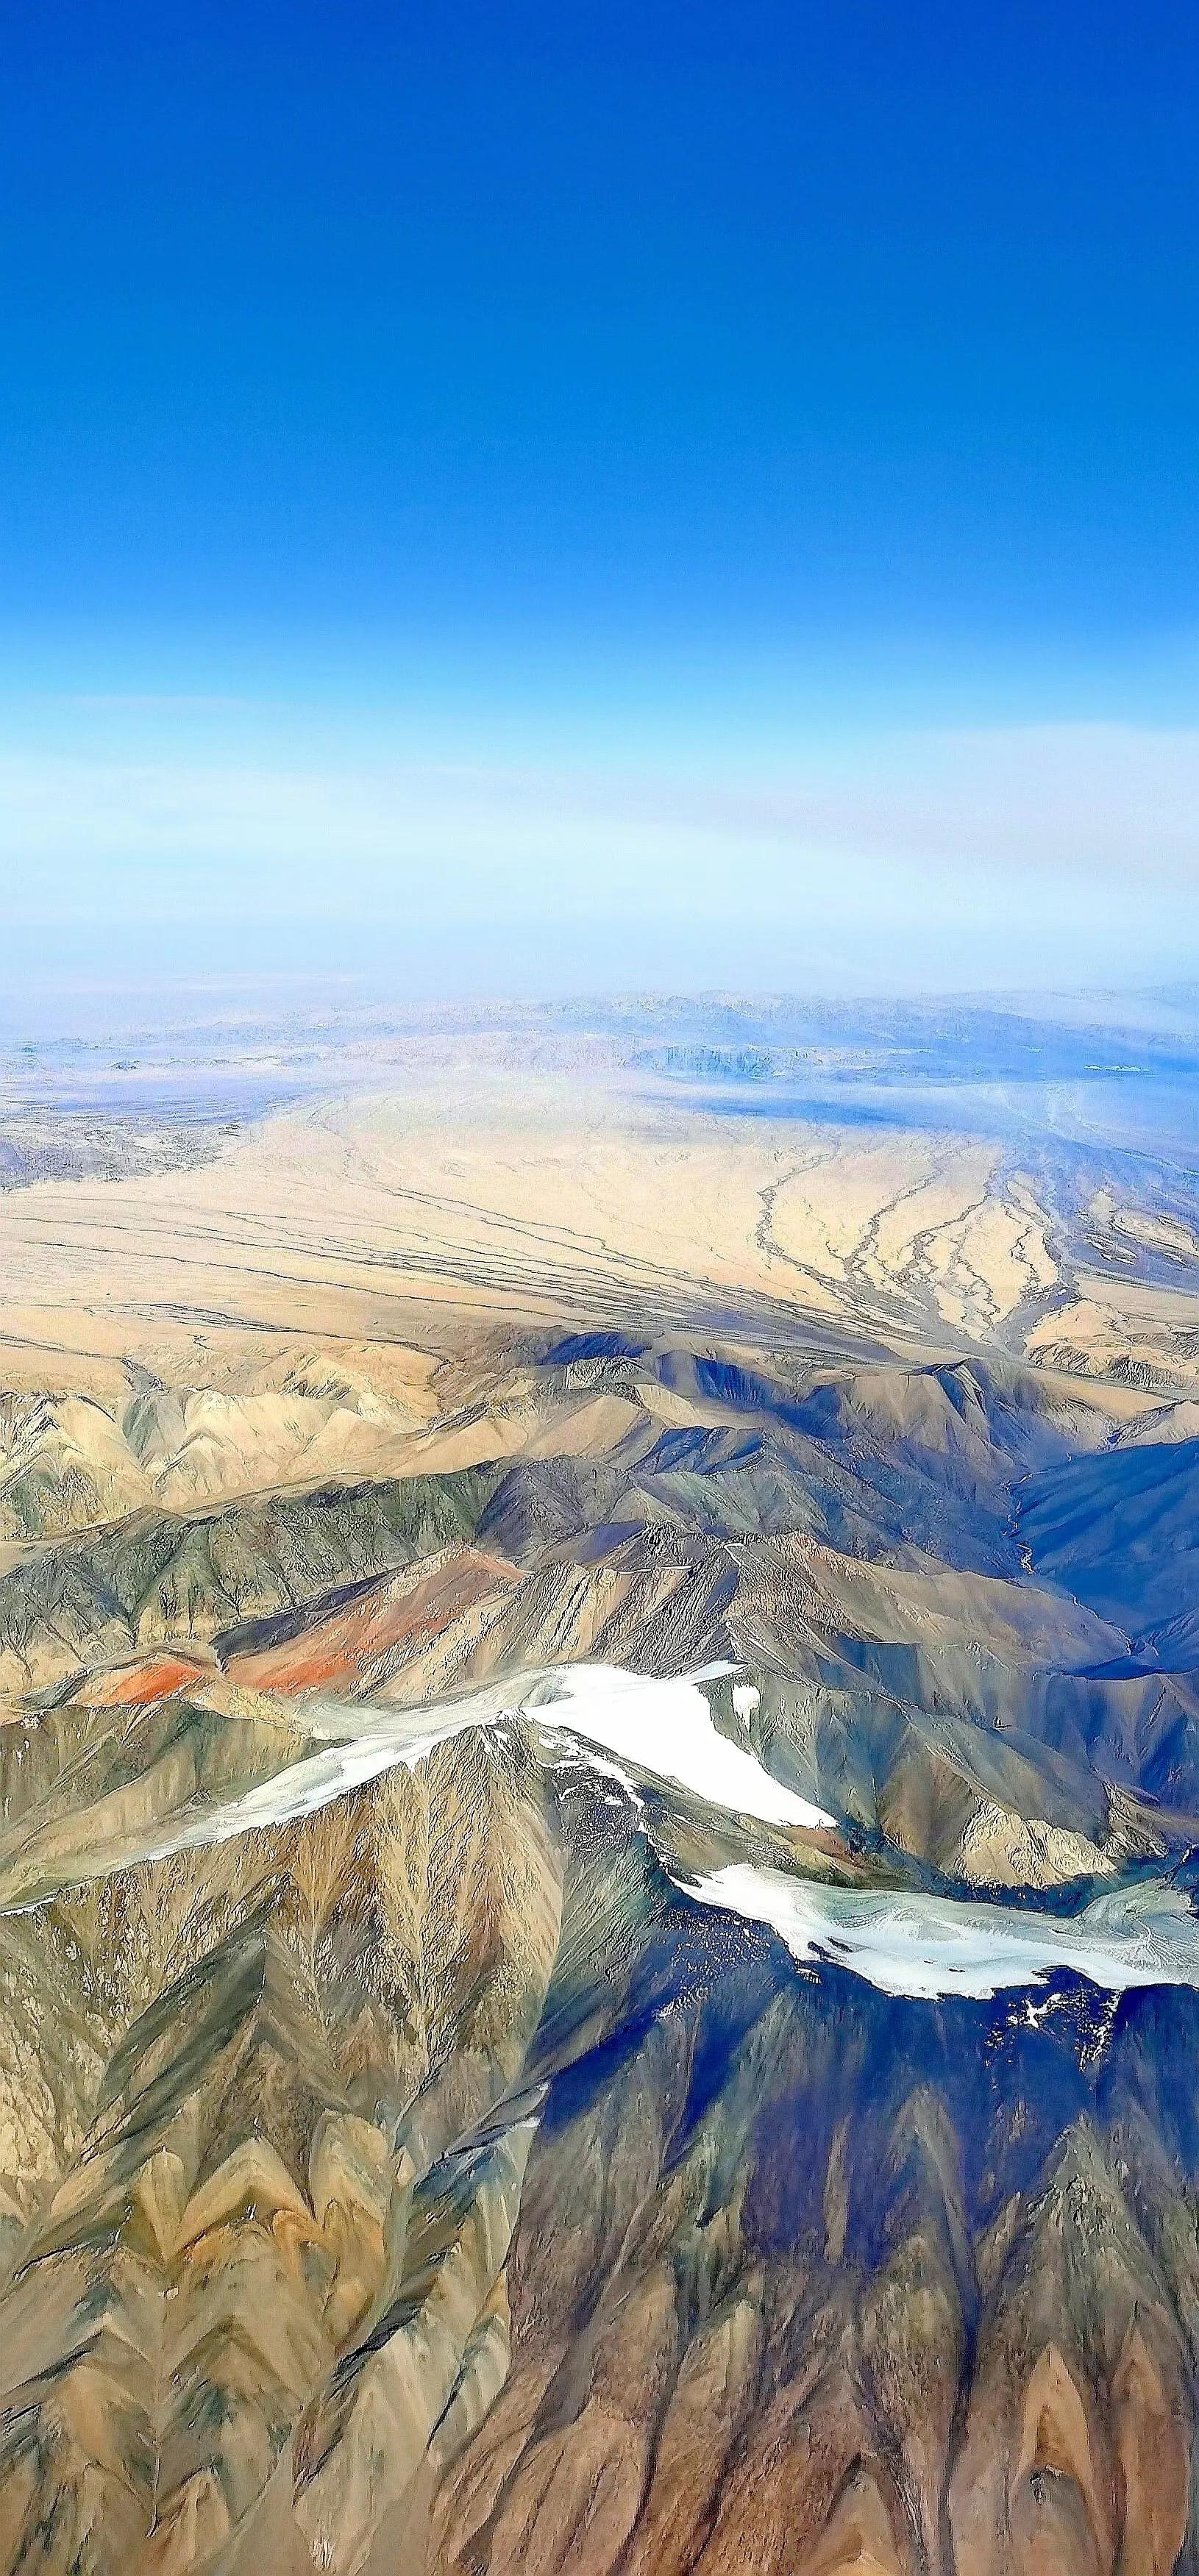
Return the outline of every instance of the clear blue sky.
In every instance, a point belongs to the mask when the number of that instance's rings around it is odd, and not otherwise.
[[[689,795],[726,797],[722,866],[753,869],[764,922],[801,898],[820,863],[862,867],[860,905],[829,932],[829,975],[883,871],[906,920],[924,861],[992,884],[1005,856],[994,796],[945,744],[1058,728],[1047,798],[1074,819],[1043,861],[1056,887],[1088,854],[1072,798],[1132,758],[1136,808],[1189,791],[1199,637],[1199,27],[1191,5],[809,0],[533,0],[211,6],[10,0],[2,38],[4,391],[0,417],[0,723],[14,791],[3,853],[20,880],[13,954],[75,927],[237,922],[243,900],[267,922],[293,845],[301,911],[322,854],[270,786],[305,774],[373,799],[369,864],[348,835],[343,914],[404,913],[415,870],[455,870],[461,788],[429,819],[429,775],[470,772],[475,819],[496,778],[494,921],[536,922],[566,877],[582,931],[548,943],[544,973],[585,981],[587,900],[610,838],[659,927],[663,975],[682,882],[659,821]],[[767,861],[735,800],[765,788],[808,813]],[[629,771],[623,821],[594,828],[597,784]],[[957,860],[944,848],[946,779],[966,777]],[[1190,880],[1176,812],[1167,874],[1186,911]],[[845,815],[866,767],[874,820]],[[878,815],[909,795],[899,839]],[[1167,783],[1151,765],[1168,728]]]

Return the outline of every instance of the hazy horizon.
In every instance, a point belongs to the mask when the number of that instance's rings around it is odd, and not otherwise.
[[[929,991],[1199,974],[1199,614],[1193,28],[1169,0],[1137,15],[1010,5],[991,18],[854,7],[798,17],[774,0],[741,11],[642,9],[395,14],[369,0],[340,25],[309,5],[232,22],[125,1],[101,23],[54,4],[11,30],[6,104],[5,509],[0,600],[0,862],[8,978],[387,971],[433,994],[716,982]]]

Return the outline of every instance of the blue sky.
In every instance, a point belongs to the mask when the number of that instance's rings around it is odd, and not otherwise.
[[[0,405],[0,763],[10,960],[23,975],[273,960],[521,989],[637,982],[960,983],[1199,967],[1194,826],[1199,658],[1199,26],[1190,7],[830,5],[510,3],[79,7],[13,0],[3,38],[3,399]]]

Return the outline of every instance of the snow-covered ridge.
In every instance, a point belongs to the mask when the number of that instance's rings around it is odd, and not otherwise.
[[[98,1875],[298,1820],[396,1768],[414,1768],[443,1741],[519,1714],[528,1718],[545,1761],[580,1765],[616,1779],[639,1806],[650,1782],[668,1799],[672,1788],[725,1814],[783,1828],[835,1829],[835,1820],[776,1781],[748,1749],[718,1732],[702,1683],[734,1669],[723,1664],[683,1678],[651,1678],[610,1666],[577,1664],[552,1668],[431,1709],[405,1710],[313,1700],[303,1710],[307,1733],[319,1746],[269,1779],[219,1803],[191,1805],[122,1848],[94,1853],[79,1875]],[[786,1871],[737,1862],[693,1878],[672,1870],[681,1894],[774,1929],[799,1963],[840,1963],[885,1992],[917,1998],[990,1997],[1003,1988],[1038,1987],[1054,1969],[1070,1970],[1117,1994],[1132,1985],[1175,1983],[1199,1987],[1199,1919],[1180,1890],[1159,1881],[1104,1892],[1071,1916],[901,1891],[841,1889]],[[752,1685],[734,1685],[734,1713],[744,1721],[751,1714]]]
[[[719,1735],[700,1682],[732,1668],[721,1665],[689,1678],[646,1678],[615,1667],[576,1665],[552,1668],[431,1709],[401,1710],[370,1704],[309,1700],[302,1711],[308,1737],[327,1740],[274,1775],[224,1800],[191,1805],[118,1848],[105,1845],[103,1872],[229,1841],[242,1834],[296,1821],[397,1768],[414,1768],[438,1745],[464,1732],[527,1713],[550,1762],[575,1759],[617,1778],[635,1801],[640,1799],[639,1778],[649,1775],[668,1792],[672,1786],[727,1812],[773,1825],[830,1828],[835,1820],[775,1781],[750,1752]]]

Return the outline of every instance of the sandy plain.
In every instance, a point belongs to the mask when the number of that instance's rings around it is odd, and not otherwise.
[[[609,1079],[450,1068],[383,1093],[310,1101],[245,1130],[200,1167],[112,1181],[42,1181],[0,1197],[0,1333],[10,1382],[110,1388],[128,1351],[173,1375],[202,1355],[209,1371],[244,1365],[256,1338],[282,1334],[372,1347],[380,1358],[393,1343],[451,1351],[472,1335],[571,1316],[660,1332],[675,1324],[769,1339],[796,1333],[917,1350],[999,1345],[1050,1359],[1065,1339],[1079,1366],[1111,1376],[1131,1353],[1172,1392],[1196,1367],[1185,1343],[1188,1291],[1151,1293],[1108,1269],[1086,1279],[1029,1176],[979,1139],[899,1128],[883,1133],[708,1111]]]

